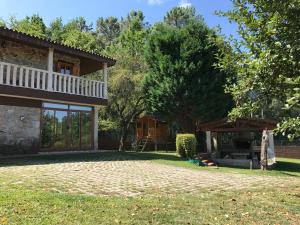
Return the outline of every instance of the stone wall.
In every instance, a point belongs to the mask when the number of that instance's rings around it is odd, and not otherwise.
[[[4,62],[16,64],[40,69],[47,70],[48,60],[48,49],[43,49],[37,48],[27,45],[11,41],[5,40],[0,38],[0,61],[4,61]],[[53,67],[53,71],[57,71],[57,65],[58,61],[68,62],[74,64],[74,68],[80,68],[80,60],[78,57],[74,57],[67,55],[54,51]]]
[[[39,149],[40,137],[40,123],[41,109],[36,108],[13,106],[0,105],[0,154],[16,154],[37,153]]]

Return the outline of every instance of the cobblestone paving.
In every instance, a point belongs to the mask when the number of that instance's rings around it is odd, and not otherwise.
[[[223,173],[197,170],[158,164],[150,161],[126,160],[121,161],[115,160],[110,161],[96,161],[90,162],[86,161],[80,162],[70,162],[43,164],[32,164],[20,166],[15,166],[0,167],[0,185],[5,185],[16,186],[21,185],[26,187],[65,193],[81,193],[91,195],[111,195],[134,196],[142,194],[175,194],[179,192],[197,192],[203,190],[218,191],[246,189],[264,186],[281,186],[290,185],[293,183],[299,185],[300,179],[294,178],[285,178],[228,173]]]

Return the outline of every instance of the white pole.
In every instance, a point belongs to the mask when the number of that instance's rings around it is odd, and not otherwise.
[[[49,48],[48,57],[48,68],[47,66],[48,72],[48,83],[47,87],[48,91],[53,91],[52,81],[53,75],[53,60],[54,50],[53,48]]]
[[[94,110],[94,150],[98,150],[98,109],[95,105]]]
[[[108,74],[107,67],[108,69],[107,64],[108,63],[104,63],[103,66],[104,83],[104,99],[107,99],[108,97],[107,92],[108,82],[107,84],[108,80]]]
[[[206,141],[207,149],[207,153],[211,153],[212,150],[211,146],[212,148],[211,137],[211,131],[206,131]]]

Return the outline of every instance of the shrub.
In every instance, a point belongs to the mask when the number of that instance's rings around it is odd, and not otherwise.
[[[193,158],[193,157],[195,154],[196,150],[197,142],[196,138],[194,134],[177,134],[176,139],[176,150],[179,155],[184,158]]]

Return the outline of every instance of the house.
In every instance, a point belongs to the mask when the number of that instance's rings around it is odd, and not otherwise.
[[[107,69],[115,64],[114,59],[36,37],[5,28],[0,28],[0,154],[25,153],[36,153],[42,151],[56,151],[92,149],[98,149],[98,119],[97,106],[107,104]],[[100,70],[103,77],[102,81],[86,79],[84,75],[90,74]]]
[[[140,117],[136,122],[136,127],[135,134],[137,142],[139,143],[141,148],[145,148],[150,145],[154,145],[155,150],[157,150],[158,145],[165,145],[168,143],[169,137],[169,132],[168,125],[167,123],[152,116],[147,115]]]
[[[218,165],[225,166],[252,167],[259,167],[261,149],[260,144],[261,144],[262,130],[268,130],[269,148],[274,151],[274,142],[273,131],[276,127],[276,122],[271,120],[254,118],[240,118],[233,121],[227,118],[222,119],[206,123],[201,123],[197,125],[198,132],[206,132],[206,145],[207,153],[211,155],[213,159]]]

